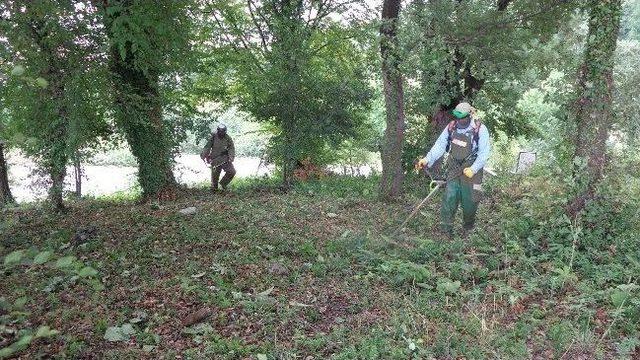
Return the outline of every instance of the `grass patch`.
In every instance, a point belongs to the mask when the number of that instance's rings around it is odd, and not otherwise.
[[[167,357],[232,359],[263,358],[271,359],[315,357],[339,359],[506,358],[601,356],[631,358],[637,354],[640,295],[632,275],[635,257],[626,244],[617,244],[617,252],[597,255],[588,248],[577,247],[570,265],[572,243],[546,238],[554,247],[541,252],[535,239],[519,237],[520,228],[538,236],[529,219],[518,218],[506,224],[496,224],[492,215],[501,210],[489,202],[481,209],[478,231],[466,238],[440,239],[432,230],[437,224],[438,203],[430,203],[403,234],[389,237],[423,193],[409,194],[403,203],[385,204],[375,200],[376,179],[338,178],[300,184],[284,193],[275,180],[245,179],[234,184],[233,192],[213,195],[202,189],[186,190],[174,203],[138,204],[131,196],[73,202],[67,214],[53,214],[34,207],[4,210],[0,224],[3,281],[0,302],[0,348],[27,358],[49,356],[118,358]],[[73,241],[75,233],[93,225],[97,230],[83,242]],[[186,327],[183,321],[204,308],[208,315],[197,323]],[[182,216],[177,210],[194,205],[198,212]]]

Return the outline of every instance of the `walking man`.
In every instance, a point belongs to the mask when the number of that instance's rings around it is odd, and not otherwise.
[[[419,161],[418,166],[421,169],[430,167],[447,152],[448,154],[446,176],[447,181],[441,209],[441,228],[450,237],[453,233],[453,221],[460,202],[462,206],[463,218],[463,226],[465,231],[470,231],[474,226],[478,207],[482,194],[482,187],[483,169],[486,164],[490,154],[490,138],[488,130],[479,120],[473,118],[474,108],[469,104],[464,102],[457,105],[452,113],[456,119],[449,123],[425,157]]]
[[[215,133],[213,133],[200,154],[201,159],[211,165],[211,187],[212,191],[219,191],[218,184],[219,182],[223,190],[226,190],[228,185],[234,177],[236,173],[233,163],[235,156],[235,150],[233,141],[227,133],[227,127],[223,124],[219,124]],[[221,181],[219,181],[222,170],[225,173]]]

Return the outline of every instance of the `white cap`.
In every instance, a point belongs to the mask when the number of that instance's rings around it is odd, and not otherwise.
[[[217,127],[217,130],[225,131],[227,130],[227,126],[223,123],[219,123]]]
[[[455,108],[455,110],[464,113],[471,113],[474,109],[470,104],[466,102],[461,102],[463,103],[459,103]]]

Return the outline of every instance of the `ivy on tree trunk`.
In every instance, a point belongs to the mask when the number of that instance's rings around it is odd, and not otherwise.
[[[381,40],[382,73],[386,112],[386,127],[381,154],[382,162],[382,174],[380,186],[380,194],[382,198],[390,199],[398,197],[401,193],[404,176],[402,164],[402,155],[404,143],[404,130],[405,126],[403,80],[399,67],[400,63],[398,51],[398,41],[397,37],[398,17],[401,5],[401,0],[384,0],[382,14],[382,24],[380,28]]]
[[[172,145],[168,128],[163,117],[163,104],[160,92],[160,76],[162,72],[158,64],[145,62],[145,69],[140,68],[141,59],[135,41],[150,44],[154,43],[151,37],[160,35],[150,31],[141,33],[148,39],[139,39],[133,38],[117,39],[113,27],[120,17],[125,19],[138,15],[135,11],[141,11],[132,0],[118,3],[105,1],[105,22],[107,33],[111,40],[110,67],[115,95],[116,119],[118,125],[123,131],[138,165],[138,178],[145,199],[154,199],[171,197],[176,184],[175,178],[173,174]]]
[[[575,104],[575,117],[577,128],[575,139],[575,157],[584,161],[576,161],[585,165],[584,169],[580,169],[576,174],[586,186],[585,190],[574,199],[570,206],[570,212],[575,215],[585,207],[586,203],[594,197],[597,184],[603,177],[607,160],[607,154],[606,143],[612,122],[612,104],[614,59],[622,12],[622,0],[590,0],[589,5],[589,28],[583,60],[578,76],[577,93],[577,100]]]
[[[138,178],[145,198],[156,198],[161,197],[164,191],[171,191],[174,187],[176,182],[172,171],[171,146],[164,123],[160,96],[158,92],[158,77],[152,77],[132,68],[131,64],[126,59],[122,60],[118,54],[113,54],[112,61],[112,70],[115,77],[114,85],[116,89],[116,105],[118,109],[118,123],[124,132],[138,165]]]
[[[43,91],[46,95],[55,100],[58,107],[55,119],[52,119],[50,132],[51,136],[51,143],[45,154],[44,163],[46,169],[51,179],[51,186],[49,192],[49,199],[56,210],[61,211],[65,209],[63,200],[64,186],[64,182],[67,172],[66,166],[69,160],[68,145],[67,139],[69,135],[67,114],[66,107],[62,105],[64,97],[64,89],[62,75],[59,69],[53,69],[48,73],[50,81],[49,87]]]
[[[48,84],[40,91],[43,98],[49,99],[54,106],[50,109],[46,109],[46,104],[40,104],[43,108],[43,114],[47,114],[50,118],[41,155],[41,164],[50,178],[49,199],[56,211],[65,211],[63,199],[64,187],[64,182],[67,172],[66,168],[69,158],[68,144],[69,134],[69,123],[68,112],[65,99],[66,91],[65,85],[67,74],[64,69],[66,64],[59,51],[53,46],[48,38],[52,35],[45,25],[46,23],[40,19],[35,19],[30,22],[31,37],[40,50],[43,57],[47,59],[48,65],[41,70],[41,77],[48,80]]]

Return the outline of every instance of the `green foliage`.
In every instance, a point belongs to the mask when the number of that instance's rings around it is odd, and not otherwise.
[[[34,257],[33,262],[36,265],[41,265],[49,261],[50,257],[51,257],[52,253],[51,251],[43,251],[39,253]]]
[[[15,1],[7,1],[0,5],[0,11],[8,20],[0,22],[0,27],[6,36],[4,51],[10,53],[8,65],[14,65],[10,76],[0,91],[0,96],[8,116],[0,128],[0,136],[35,159],[41,169],[49,178],[50,195],[55,207],[62,208],[62,190],[67,164],[70,158],[79,156],[80,152],[95,145],[100,137],[107,137],[109,130],[104,117],[106,101],[105,64],[95,52],[99,44],[99,36],[91,36],[95,31],[96,10],[92,6],[74,7],[72,3],[61,1],[33,2],[23,6]]]
[[[347,347],[335,355],[334,358],[338,360],[347,360],[360,358],[375,359],[397,359],[406,358],[409,356],[410,352],[408,348],[404,349],[393,346],[392,345],[388,338],[381,334],[372,334],[372,335],[358,340],[358,342]]]
[[[148,357],[155,348],[193,358],[291,358],[309,355],[339,358],[521,358],[549,350],[557,358],[566,357],[574,347],[609,356],[632,356],[637,351],[640,296],[637,282],[640,186],[635,171],[637,156],[626,153],[640,127],[637,120],[638,44],[635,17],[626,15],[615,65],[615,79],[612,160],[594,195],[577,218],[567,216],[567,205],[585,184],[570,171],[585,168],[587,161],[572,158],[571,140],[582,124],[569,124],[577,64],[586,28],[572,1],[518,1],[499,11],[495,1],[411,1],[402,20],[400,55],[407,80],[408,109],[405,166],[424,151],[436,133],[429,117],[465,98],[473,100],[494,135],[494,165],[502,174],[487,179],[488,199],[484,202],[475,233],[443,242],[430,229],[437,224],[437,203],[428,204],[405,232],[391,239],[381,235],[393,230],[427,186],[415,178],[416,189],[401,203],[383,204],[375,201],[377,177],[329,177],[296,185],[285,194],[273,178],[238,180],[232,195],[211,196],[197,189],[171,204],[137,205],[129,195],[73,204],[73,217],[47,217],[34,208],[2,213],[0,228],[4,298],[0,298],[1,358],[36,348],[35,339],[56,336],[58,332],[43,324],[55,318],[61,332],[70,327],[79,338],[64,337],[65,346],[38,347],[25,356],[87,357],[97,350],[92,337],[120,343],[103,357]],[[213,122],[222,121],[248,145],[239,154],[269,156],[289,178],[297,162],[307,159],[323,166],[343,159],[358,165],[379,149],[384,115],[379,85],[372,75],[375,27],[349,13],[361,1],[183,1],[122,0],[105,2],[105,9],[83,2],[6,2],[1,3],[0,70],[0,137],[32,157],[60,185],[67,162],[121,140],[111,136],[111,122],[135,154],[144,195],[154,195],[172,185],[171,164],[180,142],[193,141],[190,151],[197,152],[196,141],[209,135]],[[612,42],[601,42],[613,28],[593,26],[586,40],[586,74],[596,76],[611,66]],[[97,221],[103,241],[70,248],[66,242],[78,225]],[[186,329],[166,327],[199,305],[216,308],[210,322]],[[529,175],[506,175],[521,148],[538,151],[540,161]],[[595,19],[611,16],[601,2],[589,1]],[[604,87],[586,82],[586,95],[603,96]],[[149,318],[130,314],[134,305],[154,309]],[[199,210],[193,217],[179,217],[176,211],[195,204]],[[153,330],[158,328],[172,340],[163,344]],[[636,14],[637,2],[628,1],[627,14]],[[274,263],[283,264],[285,275],[272,270]],[[90,284],[96,292],[88,294],[81,284]]]
[[[527,1],[513,2],[504,10],[497,9],[496,2],[479,1],[463,2],[437,2],[417,1],[408,6],[401,34],[404,51],[404,71],[410,79],[408,90],[408,108],[410,112],[430,117],[439,109],[450,109],[462,100],[474,101],[474,105],[485,112],[483,120],[492,128],[503,130],[511,134],[528,133],[528,123],[513,110],[519,95],[526,91],[527,86],[558,66],[566,66],[574,59],[565,44],[575,29],[573,20],[567,21],[576,5],[569,2],[563,3],[548,1]],[[559,33],[564,36],[553,36]]]
[[[426,281],[430,280],[432,276],[431,273],[425,265],[417,264],[410,262],[399,260],[389,260],[391,261],[386,261],[379,265],[381,272],[390,278],[392,283],[399,286],[399,285],[426,286]]]
[[[75,256],[68,256],[62,257],[57,260],[55,264],[56,267],[62,269],[72,266],[76,260]]]
[[[564,322],[560,322],[550,327],[548,335],[550,341],[556,352],[560,353],[566,349],[570,345],[571,339],[573,336],[573,329],[570,323]]]
[[[20,263],[24,255],[24,250],[16,250],[5,256],[4,261],[5,268],[6,267],[11,266]]]
[[[102,10],[103,22],[105,26],[110,48],[109,56],[116,107],[115,116],[116,122],[124,134],[139,166],[138,178],[145,197],[158,196],[160,192],[173,186],[175,182],[172,172],[172,159],[173,151],[184,137],[185,123],[182,118],[186,114],[194,112],[193,106],[176,95],[189,86],[188,78],[182,78],[190,67],[190,53],[191,22],[187,14],[188,2],[175,2],[161,7],[154,1],[117,1],[108,3]],[[165,115],[165,110],[170,110],[169,114]]]
[[[640,104],[634,96],[636,86],[640,81],[640,37],[634,40],[619,40],[616,57],[616,64],[614,70],[614,78],[615,82],[614,95],[614,112],[615,114],[613,128],[620,131],[624,141],[630,146],[636,146],[640,129],[640,122],[638,115],[640,112]]]
[[[523,113],[520,106],[522,101],[532,101],[535,94],[529,92],[545,83],[545,92],[553,93],[543,101],[561,108],[554,110],[554,117],[564,119],[565,107],[571,99],[566,94],[566,84],[574,79],[559,80],[560,74],[574,74],[580,54],[575,50],[582,40],[582,32],[576,30],[582,20],[572,14],[577,4],[569,2],[537,1],[510,2],[506,9],[500,10],[495,2],[480,1],[462,2],[438,2],[414,1],[405,10],[400,35],[403,52],[403,73],[408,78],[406,92],[407,114],[406,144],[403,156],[404,169],[410,170],[416,157],[423,157],[448,121],[443,115],[461,101],[469,101],[479,110],[477,115],[489,128],[493,138],[500,132],[511,138],[520,135],[536,139],[541,135],[552,136],[553,132],[538,133],[539,127],[550,127],[556,123],[553,118],[530,116],[529,112],[550,111],[534,106]],[[536,143],[537,147],[548,145],[543,141]],[[565,131],[554,136],[564,139]],[[556,151],[557,144],[551,143]]]
[[[460,281],[453,281],[449,279],[440,279],[437,284],[437,285],[436,289],[440,292],[444,294],[450,295],[454,295],[458,293],[460,289],[461,283]]]
[[[246,357],[255,352],[255,346],[249,345],[245,345],[241,339],[227,339],[213,333],[208,340],[205,351],[205,355],[222,359],[234,359]]]
[[[612,184],[600,193],[601,202],[590,207],[576,223],[563,216],[563,206],[572,194],[560,178],[535,173],[527,177],[506,176],[490,180],[492,192],[483,206],[475,232],[466,237],[442,240],[430,229],[437,224],[438,202],[427,205],[408,230],[391,239],[381,235],[392,232],[422,193],[409,193],[406,201],[383,205],[374,198],[361,195],[362,189],[375,189],[377,178],[334,177],[321,181],[296,184],[286,193],[276,186],[278,179],[242,181],[234,195],[214,198],[199,189],[159,208],[130,201],[103,200],[74,203],[80,215],[100,210],[100,218],[42,217],[37,209],[21,211],[19,223],[11,223],[2,234],[2,258],[16,250],[25,250],[20,263],[3,269],[8,290],[4,308],[9,307],[12,321],[27,321],[30,308],[45,309],[41,317],[60,319],[56,326],[70,345],[56,349],[34,341],[23,356],[37,353],[83,357],[99,349],[90,341],[81,346],[66,334],[68,328],[79,329],[73,318],[87,319],[79,335],[102,339],[112,325],[121,338],[108,356],[150,356],[172,351],[184,357],[239,358],[263,354],[270,358],[285,356],[326,356],[349,359],[364,355],[374,358],[486,357],[521,358],[542,351],[550,351],[549,356],[560,358],[567,350],[614,357],[633,353],[638,335],[638,300],[637,275],[640,264],[637,254],[637,181],[627,177],[621,186],[612,174]],[[43,251],[20,248],[18,243],[49,244],[48,248],[58,248],[68,240],[68,230],[89,222],[98,222],[101,240],[53,254],[42,266],[32,263]],[[95,267],[110,285],[80,302],[66,303],[67,295],[87,291],[82,286],[87,279],[79,277],[87,266]],[[187,328],[171,326],[202,305],[215,308],[210,320]],[[201,211],[189,218],[175,215],[176,210],[195,202]],[[290,272],[281,276],[269,270],[274,262],[284,264]],[[147,317],[135,314],[139,305],[155,307]],[[216,251],[188,251],[185,247],[199,249],[215,247]],[[59,233],[51,239],[42,239],[42,234]],[[184,347],[175,350],[174,337]],[[215,211],[224,200],[225,211]],[[4,241],[19,236],[20,243]],[[77,260],[91,257],[91,264]],[[60,258],[65,266],[55,267]],[[246,335],[233,336],[234,330]]]
[[[231,81],[231,88],[240,108],[249,113],[272,133],[268,148],[271,159],[283,170],[285,182],[289,182],[297,163],[309,158],[314,164],[326,164],[336,160],[336,151],[345,140],[358,138],[356,131],[365,123],[372,93],[367,82],[367,69],[359,66],[364,61],[362,47],[349,39],[358,37],[358,33],[331,19],[322,7],[328,5],[326,1],[295,4],[273,0],[258,4],[249,5],[257,15],[253,18],[247,16],[239,5],[213,9],[230,26],[236,29],[234,36],[226,46],[233,49],[243,45],[241,53],[233,53],[235,73]],[[253,36],[262,40],[257,43],[249,43],[245,40]],[[343,8],[338,6],[331,11],[338,11]]]
[[[101,286],[97,278],[99,272],[77,260],[75,256],[68,256],[60,257],[56,260],[52,259],[54,255],[52,251],[47,250],[38,252],[35,248],[25,249],[15,250],[4,257],[5,274],[22,273],[15,267],[28,268],[27,272],[38,272],[47,269],[56,269],[64,273],[67,277],[69,282],[74,282],[80,278],[95,288],[100,290]],[[46,325],[41,325],[35,330],[29,327],[24,320],[30,313],[29,308],[30,303],[38,297],[31,292],[27,292],[18,290],[18,294],[28,294],[18,298],[11,304],[7,303],[4,297],[0,297],[0,327],[7,329],[14,327],[20,330],[14,331],[16,340],[0,349],[0,358],[4,359],[14,356],[27,349],[35,340],[55,337],[61,332]],[[43,279],[51,281],[48,286],[41,289],[46,292],[50,292],[64,281],[64,277],[54,276],[49,279]],[[5,294],[11,296],[15,296],[14,291]],[[34,283],[29,282],[30,287],[37,287]]]
[[[328,196],[334,196],[340,198],[363,199],[373,199],[376,195],[376,185],[371,181],[362,181],[363,178],[346,176],[332,176],[321,180],[304,182],[293,189],[293,192],[313,196],[317,195]],[[368,180],[378,179],[375,176]]]
[[[128,341],[136,332],[132,325],[128,323],[121,326],[113,326],[106,329],[105,333],[103,338],[108,341],[113,342],[124,341]]]
[[[4,348],[0,348],[0,359],[10,358],[11,357],[26,349],[33,341],[39,338],[46,338],[53,337],[59,334],[58,330],[53,330],[48,326],[43,325],[36,330],[35,334],[29,330],[22,330],[19,339],[15,342]]]
[[[572,147],[567,146],[566,135],[574,131],[574,127],[567,124],[566,119],[566,109],[564,105],[568,103],[573,93],[566,75],[558,71],[551,71],[548,78],[541,82],[539,86],[531,88],[525,92],[517,103],[516,108],[520,116],[528,122],[535,135],[519,142],[522,147],[539,154],[539,166],[552,167],[559,166],[563,167],[569,166],[573,158]],[[501,150],[496,153],[506,153]]]

